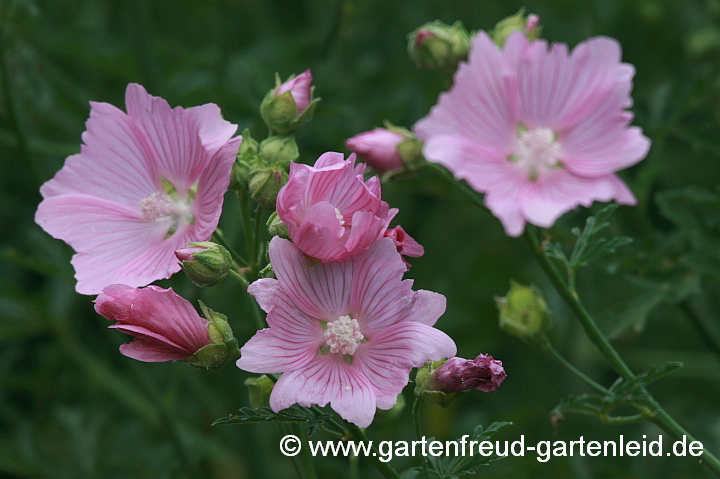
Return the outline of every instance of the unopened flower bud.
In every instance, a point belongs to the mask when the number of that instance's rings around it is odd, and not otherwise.
[[[235,163],[233,165],[231,175],[231,188],[242,191],[247,189],[252,170],[257,166],[258,160],[258,155],[259,147],[257,142],[252,138],[248,129],[245,129],[242,134],[243,140],[237,152]]]
[[[411,267],[410,263],[405,259],[405,256],[417,258],[422,256],[424,253],[424,248],[408,234],[404,230],[401,226],[396,226],[395,228],[389,229],[384,233],[384,237],[391,238],[394,242],[398,252],[403,256],[403,260],[409,268]]]
[[[440,69],[454,70],[458,62],[466,59],[471,46],[470,36],[463,26],[461,22],[456,22],[451,27],[439,21],[433,21],[422,26],[410,34],[408,38],[408,50],[411,59],[418,68],[431,70]]]
[[[277,212],[273,212],[268,219],[267,224],[268,231],[271,236],[279,236],[283,238],[289,239],[289,235],[287,227],[283,221],[278,217]]]
[[[376,128],[376,129],[359,134],[352,137],[345,141],[346,147],[362,158],[370,166],[376,171],[380,173],[402,168],[405,166],[403,161],[396,150],[397,145],[404,141],[405,137],[397,132],[393,132],[388,129]]]
[[[506,375],[502,362],[494,359],[489,355],[481,354],[473,360],[455,357],[442,361],[429,362],[419,369],[416,378],[415,394],[426,400],[443,406],[447,406],[464,392],[472,390],[477,390],[485,392],[492,392],[498,389],[505,379]]]
[[[541,290],[533,285],[527,287],[511,280],[511,287],[506,297],[496,298],[496,303],[499,310],[499,325],[501,329],[524,340],[532,338],[549,328],[551,324],[551,317],[547,303]]]
[[[227,361],[236,357],[239,355],[239,346],[228,323],[225,315],[216,312],[207,307],[204,303],[200,302],[201,308],[208,322],[207,327],[209,337],[212,343],[195,352],[194,358],[187,360],[190,365],[202,369],[214,369],[224,365]]]
[[[212,242],[190,242],[187,247],[180,249],[175,252],[176,257],[181,261],[181,267],[188,277],[199,287],[213,286],[223,280],[227,275],[232,265],[232,258],[228,250],[222,246]]]
[[[280,190],[288,181],[288,174],[279,164],[271,167],[263,168],[254,172],[251,177],[249,186],[251,197],[264,209],[271,210],[275,209],[277,195]]]
[[[288,167],[290,163],[299,157],[299,153],[297,145],[293,136],[271,136],[261,142],[259,150],[264,162],[269,165],[279,165],[284,168]]]
[[[275,383],[266,375],[259,376],[246,379],[243,383],[248,387],[249,401],[252,408],[265,407],[269,406],[269,398]]]
[[[272,132],[287,134],[311,119],[315,107],[319,99],[313,99],[312,73],[308,70],[297,77],[291,76],[286,82],[282,83],[276,74],[276,86],[266,96],[261,105],[261,116]]]
[[[491,37],[496,44],[502,47],[509,36],[515,32],[523,32],[530,41],[539,38],[542,28],[539,24],[539,18],[536,14],[525,15],[525,10],[521,9],[519,12],[502,20],[496,24],[495,28],[491,31]]]

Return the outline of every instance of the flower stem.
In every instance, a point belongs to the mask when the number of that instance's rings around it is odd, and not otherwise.
[[[422,403],[422,398],[416,397],[413,404],[412,413],[412,417],[416,436],[416,440],[421,441],[422,437],[420,419],[420,414]],[[423,471],[423,475],[424,479],[430,479],[428,466],[427,462],[427,458],[421,454],[421,462]]]
[[[374,443],[371,443],[361,428],[347,421],[347,427],[351,434],[361,441],[371,445],[372,454],[370,458],[373,462],[375,466],[384,478],[389,479],[399,479],[398,473],[387,463],[382,461],[381,456]]]
[[[247,291],[249,284],[246,278],[242,275],[233,269],[231,268],[229,271],[229,273],[235,280],[239,282],[245,291]]]
[[[569,370],[589,386],[602,394],[611,395],[611,392],[606,388],[590,378],[564,358],[553,346],[546,334],[543,333],[538,336],[540,340],[541,347],[558,361],[558,362]]]
[[[217,243],[226,248],[230,253],[234,260],[238,262],[242,266],[248,266],[247,260],[234,250],[224,237],[220,230],[216,230],[212,235],[212,239]]]
[[[635,375],[606,337],[598,325],[579,299],[577,293],[567,286],[554,264],[547,258],[535,232],[534,228],[528,225],[524,235],[534,256],[547,275],[562,298],[571,310],[575,313],[587,335],[619,375],[627,381],[635,380]],[[676,440],[686,436],[688,441],[695,441],[694,437],[687,431],[671,416],[656,401],[644,387],[642,392],[646,393],[651,403],[651,408],[655,415],[652,421]],[[701,457],[701,462],[718,477],[720,477],[720,460],[705,448]]]
[[[248,259],[249,265],[252,269],[253,264],[255,261],[254,251],[255,247],[255,241],[249,209],[249,198],[247,192],[244,191],[239,194],[241,206],[241,214],[243,226],[243,231]],[[250,271],[252,275],[254,272]]]
[[[710,350],[715,354],[719,362],[720,360],[720,342],[711,334],[701,317],[698,316],[687,301],[684,301],[679,304],[679,307],[682,311],[694,325],[706,346]]]

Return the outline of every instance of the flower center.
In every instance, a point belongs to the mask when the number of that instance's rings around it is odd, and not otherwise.
[[[515,163],[527,173],[530,180],[535,181],[539,175],[545,171],[562,166],[558,159],[560,155],[560,146],[556,141],[554,132],[549,128],[543,127],[527,130],[523,126],[519,125],[513,153],[509,160]]]
[[[353,355],[357,349],[360,342],[365,339],[363,335],[360,331],[358,321],[348,316],[342,316],[336,320],[328,323],[324,336],[330,353],[339,353],[345,355]]]
[[[185,197],[179,197],[175,188],[170,182],[163,178],[164,186],[164,191],[158,191],[147,197],[140,200],[140,206],[143,218],[147,221],[153,221],[171,219],[171,224],[165,236],[167,238],[174,234],[181,222],[189,224],[195,224],[195,219],[191,211],[191,206],[195,196],[195,185],[190,189]]]
[[[344,226],[345,224],[344,217],[342,213],[341,213],[339,209],[335,208],[335,213],[336,217],[339,221],[341,226]]]

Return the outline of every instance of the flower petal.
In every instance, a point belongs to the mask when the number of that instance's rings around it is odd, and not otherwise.
[[[273,306],[277,298],[275,295],[279,293],[282,294],[278,280],[271,278],[260,278],[248,286],[248,293],[254,297],[261,309],[267,313],[269,313]]]
[[[270,328],[258,331],[241,349],[241,356],[236,363],[237,367],[246,371],[254,373],[279,373],[296,370],[303,367],[316,357],[317,351],[322,344],[322,329],[316,320],[314,325],[319,329],[318,336],[321,340],[319,344],[310,340],[306,334],[288,334],[286,330],[274,326]]]
[[[364,428],[370,425],[374,416],[376,407],[376,398],[372,387],[363,375],[354,370],[351,365],[347,364],[340,355],[325,354],[319,355],[303,368],[284,374],[273,388],[270,399],[270,407],[276,412],[296,404],[306,407],[316,405],[324,406],[330,403],[331,407],[344,419]]]

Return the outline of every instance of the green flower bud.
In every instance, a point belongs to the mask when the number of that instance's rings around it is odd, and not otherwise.
[[[497,23],[495,27],[490,33],[491,37],[496,44],[502,47],[509,36],[513,33],[517,31],[523,32],[528,39],[532,41],[539,38],[542,28],[539,24],[538,16],[533,14],[525,16],[525,9],[523,8],[515,14],[504,19]]]
[[[240,352],[238,342],[234,337],[225,315],[216,312],[207,307],[201,300],[200,303],[201,310],[208,321],[208,334],[212,343],[196,351],[195,355],[187,361],[191,366],[203,369],[215,369],[220,367],[230,360],[238,356]]]
[[[249,397],[249,401],[252,408],[265,407],[269,405],[269,398],[275,383],[266,375],[262,375],[260,376],[246,379],[244,383],[248,388]]]
[[[287,134],[293,131],[311,119],[319,99],[313,99],[314,89],[312,85],[312,76],[309,70],[298,76],[291,76],[285,83],[281,83],[280,77],[276,73],[276,85],[264,98],[260,108],[261,116],[271,132],[276,132],[282,134]]]
[[[232,265],[232,258],[228,250],[222,246],[211,242],[192,242],[186,247],[175,251],[175,255],[181,262],[181,267],[188,277],[199,287],[213,286],[223,280],[227,275]]]
[[[463,26],[461,22],[456,22],[451,27],[437,20],[424,25],[417,29],[408,36],[408,51],[411,59],[418,68],[430,70],[441,69],[454,70],[459,62],[466,59],[471,46],[470,36]]]
[[[249,129],[245,129],[242,134],[243,140],[238,150],[231,174],[231,182],[230,187],[239,191],[243,191],[248,188],[249,180],[253,169],[257,168],[260,161],[258,157],[259,146],[257,142],[251,137]]]
[[[299,153],[297,145],[293,136],[272,136],[262,141],[260,145],[260,154],[267,165],[279,165],[284,168],[288,168],[291,162],[295,160],[299,157]]]
[[[524,340],[530,339],[547,330],[551,325],[551,317],[547,303],[541,290],[533,285],[527,287],[511,280],[511,287],[506,297],[496,299],[496,303],[499,310],[499,325],[502,330]]]
[[[281,238],[290,239],[287,227],[277,214],[277,212],[273,212],[268,219],[266,224],[268,229],[269,234],[272,236],[280,236]]]
[[[277,195],[280,190],[288,181],[288,174],[279,164],[271,167],[263,168],[253,172],[249,186],[251,197],[264,209],[271,210],[275,209]]]

